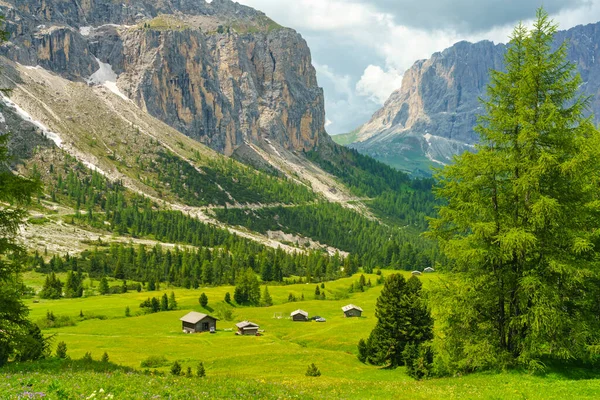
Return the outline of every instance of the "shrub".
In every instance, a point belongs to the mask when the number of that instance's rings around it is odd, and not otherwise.
[[[182,366],[176,361],[172,364],[170,371],[171,374],[177,376],[181,375]]]
[[[231,301],[231,296],[229,292],[228,291],[225,295],[224,301],[227,303],[230,303]]]
[[[90,352],[86,352],[84,356],[82,357],[82,361],[87,362],[92,362],[93,360],[92,356]]]
[[[132,316],[131,315],[130,308],[129,306],[126,306],[125,312],[125,316],[128,317]]]
[[[62,341],[57,344],[56,353],[56,355],[58,358],[65,359],[67,358],[67,346],[65,342],[63,341]]]
[[[305,375],[311,377],[316,377],[321,376],[321,372],[320,371],[314,363],[311,363],[308,367]]]
[[[105,351],[102,356],[101,358],[101,362],[106,363],[110,362],[109,361],[109,357],[107,352]]]
[[[188,366],[187,368],[186,377],[191,377],[193,376],[192,372],[192,368]]]
[[[140,363],[141,367],[146,368],[156,368],[164,366],[168,364],[168,360],[163,356],[161,356],[153,355],[148,357],[144,360],[142,360],[141,365]]]
[[[52,312],[48,313],[47,314],[46,318],[43,318],[36,321],[36,324],[40,329],[57,328],[68,326],[75,326],[76,322],[75,317],[64,315],[55,316]]]

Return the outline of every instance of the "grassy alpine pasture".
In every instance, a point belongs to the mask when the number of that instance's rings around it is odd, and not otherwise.
[[[63,341],[67,343],[69,356],[74,360],[79,359],[88,351],[96,361],[106,351],[110,357],[110,363],[50,360],[39,363],[12,365],[1,372],[0,399],[35,398],[36,394],[43,393],[49,398],[86,398],[96,392],[95,398],[272,398],[331,399],[346,398],[365,399],[400,398],[423,399],[542,399],[597,398],[600,394],[600,381],[591,371],[574,368],[551,369],[544,375],[531,375],[524,372],[482,373],[459,377],[416,381],[406,375],[403,368],[392,370],[361,364],[356,357],[356,344],[360,338],[366,338],[376,321],[374,312],[381,285],[337,299],[360,275],[324,284],[328,300],[314,300],[315,284],[299,284],[284,286],[268,286],[275,305],[268,307],[235,307],[233,321],[218,321],[216,334],[182,334],[179,318],[189,311],[210,312],[234,287],[217,287],[194,289],[166,289],[158,291],[72,299],[28,301],[33,320],[43,318],[48,310],[57,315],[78,316],[80,312],[108,318],[83,320],[72,326],[45,330],[44,334],[55,334],[54,342]],[[155,296],[175,291],[179,310],[124,318],[125,307],[129,305],[133,316],[139,307],[139,303],[149,296]],[[185,370],[190,366],[194,371],[199,361],[204,362],[207,378],[172,377],[168,373],[171,364],[177,360]],[[265,334],[259,337],[240,337],[228,330],[237,322],[246,319],[258,323]],[[164,356],[168,363],[156,369],[164,375],[144,375],[140,363],[150,356]],[[326,318],[328,322],[293,322],[286,317],[297,307]],[[340,308],[349,302],[364,308],[363,318],[344,318]],[[308,364],[315,362],[323,376],[312,378],[304,376]],[[203,309],[197,301],[203,291],[209,298],[208,309]],[[305,301],[286,302],[290,292],[300,299],[303,293]],[[425,287],[439,275],[422,275]],[[283,319],[272,318],[275,313],[283,313]],[[375,285],[377,275],[367,275]],[[27,275],[28,282],[33,284],[34,276]]]

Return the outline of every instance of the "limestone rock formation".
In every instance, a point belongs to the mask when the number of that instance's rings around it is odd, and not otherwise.
[[[429,166],[450,163],[453,155],[469,149],[478,141],[478,136],[473,130],[478,116],[483,110],[479,101],[485,94],[490,69],[502,69],[506,45],[483,41],[478,43],[460,42],[445,50],[434,54],[430,59],[417,61],[404,75],[401,87],[392,94],[383,107],[374,114],[370,121],[361,127],[355,142],[350,146],[396,167],[418,175],[430,175]],[[584,82],[582,90],[585,94],[593,95],[592,109],[598,122],[600,114],[600,71],[600,22],[559,32],[556,37],[557,44],[567,40],[570,60],[576,64]]]
[[[118,2],[111,0],[2,0],[0,4],[0,12],[6,16],[6,28],[11,36],[9,42],[0,48],[0,55],[27,66],[39,66],[72,80],[105,85],[119,95],[129,98],[139,107],[185,134],[227,155],[231,155],[249,142],[261,145],[273,142],[284,148],[295,151],[310,150],[329,140],[324,128],[324,103],[322,89],[318,87],[308,45],[297,32],[278,25],[260,12],[229,0],[142,0]]]

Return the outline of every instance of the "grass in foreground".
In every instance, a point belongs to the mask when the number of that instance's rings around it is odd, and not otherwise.
[[[80,311],[105,315],[107,320],[92,319],[78,322],[76,326],[45,330],[44,334],[55,334],[54,347],[59,340],[67,342],[69,356],[77,360],[89,351],[97,361],[106,350],[111,361],[122,366],[97,362],[48,360],[40,363],[13,364],[0,370],[0,399],[28,398],[26,393],[45,393],[49,399],[69,399],[86,398],[96,391],[96,398],[100,398],[100,389],[118,399],[160,398],[165,399],[193,398],[368,399],[404,398],[419,399],[596,399],[600,393],[600,374],[577,368],[551,369],[546,375],[540,376],[514,371],[503,373],[481,373],[460,377],[415,381],[407,376],[403,368],[389,370],[363,364],[356,359],[356,344],[360,338],[366,338],[376,321],[374,312],[381,285],[338,300],[314,300],[314,283],[268,287],[276,305],[269,307],[236,307],[234,321],[219,321],[217,334],[182,334],[179,318],[190,310],[211,312],[198,304],[198,297],[203,291],[209,296],[209,308],[221,301],[227,291],[233,293],[233,287],[217,287],[194,289],[174,289],[180,310],[124,318],[124,308],[128,304],[133,312],[145,298],[165,292],[144,292],[76,299],[44,300],[39,303],[28,301],[34,320],[44,316],[47,309],[58,315],[78,315]],[[265,331],[261,337],[238,337],[231,331],[225,331],[244,318],[259,324]],[[199,361],[204,362],[207,378],[172,377],[168,373],[170,365],[177,360],[185,370],[190,366],[194,371]],[[286,318],[290,312],[299,308],[326,318],[327,323],[293,322]],[[144,375],[141,362],[151,356],[164,356],[168,362],[156,369],[161,375]],[[357,280],[358,276],[325,283],[328,297]],[[360,305],[364,310],[364,318],[344,318],[340,307],[349,303]],[[315,363],[323,374],[319,378],[309,378],[304,375],[309,363]],[[300,298],[303,293],[306,301],[285,302],[290,291]],[[422,275],[425,286],[439,275]],[[284,319],[272,318],[276,312],[283,313]]]

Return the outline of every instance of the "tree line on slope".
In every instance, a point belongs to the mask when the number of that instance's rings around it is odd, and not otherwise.
[[[290,207],[261,208],[256,210],[244,209],[217,209],[213,211],[219,220],[232,225],[241,225],[258,232],[279,231],[301,235],[351,253],[352,264],[359,264],[369,273],[375,268],[410,269],[421,269],[436,265],[440,258],[434,242],[420,237],[414,229],[405,229],[394,227],[369,219],[357,212],[335,203],[322,203]]]

